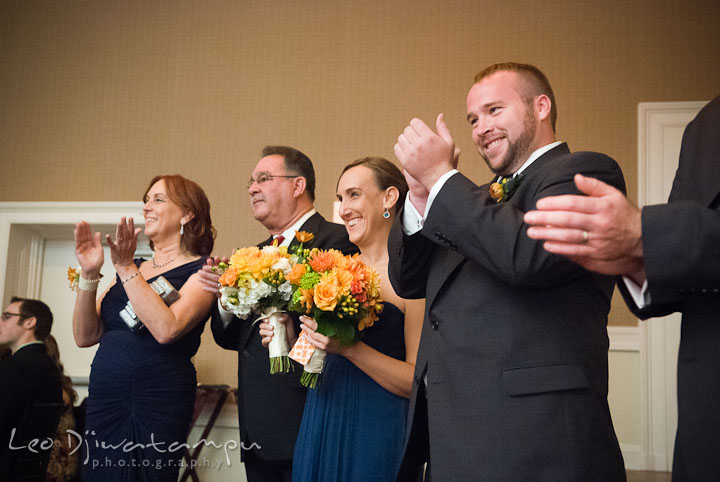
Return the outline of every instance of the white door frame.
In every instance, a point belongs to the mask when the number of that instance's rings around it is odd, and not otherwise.
[[[667,471],[671,470],[675,434],[677,423],[677,387],[676,383],[677,357],[680,335],[680,314],[676,313],[665,317],[640,322],[641,338],[641,428],[645,470]],[[677,168],[681,132],[707,102],[700,102],[674,102],[640,103],[638,108],[638,206],[666,203]]]
[[[141,202],[134,201],[130,202],[0,202],[0,293],[5,294],[6,273],[10,235],[12,225],[67,225],[70,234],[76,222],[84,220],[94,224],[115,224],[123,216],[127,217],[132,216],[136,225],[140,226],[144,225]],[[27,296],[36,296],[39,283],[37,279],[38,266],[42,266],[44,236],[41,229],[34,238],[29,262],[30,280]]]

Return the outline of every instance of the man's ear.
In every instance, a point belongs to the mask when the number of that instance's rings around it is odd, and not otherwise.
[[[37,319],[33,316],[34,317],[29,317],[24,319],[22,323],[23,328],[26,330],[34,331],[35,328],[37,323]]]
[[[305,191],[307,182],[304,176],[300,176],[292,179],[293,185],[293,196],[297,198],[301,196]]]
[[[542,94],[535,98],[534,104],[535,112],[539,119],[543,121],[550,118],[552,103],[548,96],[544,94]]]

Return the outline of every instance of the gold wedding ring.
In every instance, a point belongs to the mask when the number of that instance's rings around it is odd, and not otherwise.
[[[589,240],[589,234],[587,231],[583,230],[583,237],[582,242],[583,244],[588,242]]]

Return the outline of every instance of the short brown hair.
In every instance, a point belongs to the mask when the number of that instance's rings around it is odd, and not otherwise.
[[[210,204],[203,190],[197,183],[182,176],[176,175],[158,175],[151,180],[143,196],[143,201],[154,184],[161,180],[165,182],[168,198],[182,209],[191,211],[194,215],[193,219],[184,225],[184,233],[181,240],[183,246],[194,255],[208,256],[213,250],[216,231],[212,224],[210,213]],[[153,244],[150,240],[150,247],[153,248]]]
[[[307,155],[297,149],[288,146],[272,145],[268,145],[263,148],[261,156],[266,157],[272,155],[281,155],[284,159],[284,167],[287,173],[293,174],[305,178],[306,182],[305,190],[309,197],[310,201],[314,202],[315,198],[315,187],[316,183],[314,167],[311,161]]]
[[[533,65],[511,62],[499,63],[487,67],[475,75],[474,82],[477,83],[483,79],[499,71],[509,71],[517,73],[523,80],[523,95],[526,102],[531,103],[534,98],[540,95],[545,95],[551,100],[551,110],[550,114],[553,131],[555,131],[557,116],[557,108],[554,93],[548,79],[543,72]]]
[[[397,166],[385,158],[379,157],[364,157],[356,160],[345,166],[338,180],[338,184],[340,179],[345,172],[354,167],[361,165],[371,170],[376,184],[381,191],[383,191],[392,186],[398,188],[399,196],[395,208],[396,213],[403,205],[409,189],[407,182],[402,172]]]
[[[44,302],[37,300],[24,298],[13,296],[10,303],[20,303],[20,309],[21,319],[19,323],[25,318],[35,317],[36,323],[34,330],[35,339],[44,341],[50,333],[53,321],[53,315],[50,309]]]

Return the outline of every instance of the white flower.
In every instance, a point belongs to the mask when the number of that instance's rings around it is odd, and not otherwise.
[[[267,297],[271,295],[273,291],[273,287],[265,282],[257,282],[253,281],[252,295],[256,302],[263,298]]]
[[[279,251],[279,247],[278,246],[268,245],[266,247],[265,245],[262,249],[263,252],[266,253],[273,255],[277,253]]]
[[[220,288],[221,298],[221,302],[224,306],[235,305],[234,298],[237,296],[238,290],[237,288],[228,286],[224,286]]]
[[[282,270],[285,275],[291,271],[291,266],[289,260],[286,258],[280,258],[271,266],[271,270]]]
[[[287,281],[278,286],[278,291],[281,295],[282,300],[286,301],[290,300],[291,296],[292,296],[293,290],[291,283]]]

